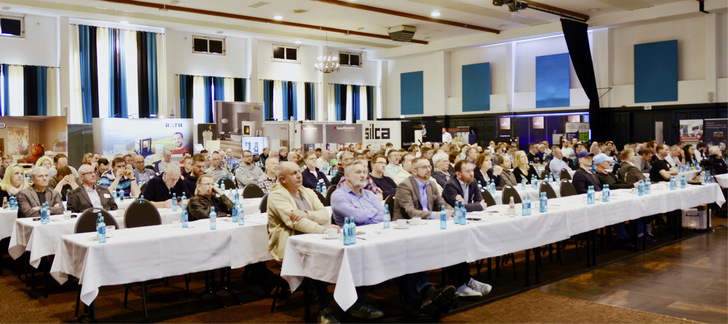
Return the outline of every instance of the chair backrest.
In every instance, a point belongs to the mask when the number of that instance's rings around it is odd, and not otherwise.
[[[390,215],[390,218],[393,217],[394,211],[395,205],[394,207],[395,201],[395,196],[393,193],[385,198],[385,203],[388,207]]]
[[[544,170],[542,170],[539,176],[539,179],[542,180],[547,176],[550,176],[550,172],[547,166]]]
[[[140,195],[143,194],[146,187],[148,183],[148,182],[149,181],[145,182],[140,186]]]
[[[571,180],[572,178],[570,173],[564,168],[563,170],[562,168],[559,175],[560,179],[565,180]]]
[[[557,196],[553,188],[550,184],[547,184],[542,182],[540,185],[539,189],[539,193],[544,192],[545,192],[548,199],[557,198]]]
[[[485,190],[481,190],[481,192],[483,199],[489,207],[497,204],[494,198],[489,191],[484,189]]]
[[[330,206],[330,200],[323,196],[324,195],[317,190],[313,190],[321,202],[325,207],[328,206]]]
[[[226,189],[232,189],[237,188],[236,184],[231,179],[227,178],[223,178],[218,181],[218,183],[224,184]]]
[[[503,188],[502,195],[502,203],[505,204],[509,204],[510,202],[510,198],[513,197],[515,203],[521,203],[522,201],[520,196],[516,189],[512,186],[508,185]]]
[[[267,213],[267,204],[268,196],[266,193],[262,199],[259,206],[259,209],[261,213]]]
[[[100,208],[90,207],[82,212],[82,214],[77,218],[74,230],[74,233],[96,232],[96,221],[99,213],[103,214],[105,225],[113,225],[119,228],[118,222],[116,220],[110,213],[105,210]]]
[[[153,171],[156,175],[158,172],[155,166],[153,165],[146,165],[145,168],[147,169],[151,169],[149,170]]]
[[[331,196],[333,192],[334,191],[335,191],[337,187],[337,186],[333,184],[327,188],[326,195],[326,199],[331,200]]]
[[[126,209],[124,219],[124,223],[126,228],[140,227],[145,226],[162,225],[161,215],[155,206],[147,200],[142,198],[143,199],[135,199]]]
[[[571,182],[567,180],[561,180],[560,185],[560,191],[561,197],[571,196],[573,195],[577,195],[576,189],[575,188]]]
[[[245,198],[258,198],[263,197],[266,195],[265,194],[261,188],[255,184],[247,184],[243,190],[242,197]]]
[[[630,172],[625,175],[625,182],[627,183],[634,184],[635,182],[639,182],[644,177],[643,175],[638,173],[639,172]]]

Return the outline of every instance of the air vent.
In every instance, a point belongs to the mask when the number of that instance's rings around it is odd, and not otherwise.
[[[260,2],[255,3],[249,6],[249,7],[253,8],[257,8],[270,4],[269,2],[260,1]]]
[[[390,27],[388,31],[391,39],[395,41],[404,42],[408,42],[412,40],[414,35],[416,31],[416,26],[401,25],[401,26]]]

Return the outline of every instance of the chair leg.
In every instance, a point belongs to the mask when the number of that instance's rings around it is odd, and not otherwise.
[[[282,289],[281,285],[277,282],[273,294],[273,299],[270,312],[273,313],[275,310],[276,304],[279,296]]]
[[[124,302],[124,307],[127,308],[128,296],[130,285],[128,284],[125,285]]]
[[[143,307],[145,319],[148,318],[147,303],[146,288],[146,284],[147,283],[143,282],[141,284],[142,293],[142,297]]]
[[[80,301],[81,287],[83,287],[79,284],[76,303],[75,309],[75,313],[74,313],[76,318],[78,318],[79,307]]]

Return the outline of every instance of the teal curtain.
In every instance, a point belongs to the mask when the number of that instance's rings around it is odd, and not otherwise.
[[[374,101],[374,86],[367,86],[367,108],[366,106],[367,112],[368,120],[375,120]]]
[[[315,106],[316,108],[315,99],[315,84],[310,82],[306,82],[304,87],[305,89],[305,119],[310,120],[315,120]]]
[[[205,123],[213,123],[213,117],[212,113],[213,105],[212,82],[213,83],[212,77],[204,77],[204,85],[205,93],[204,91],[205,114]]]
[[[3,84],[2,95],[3,93],[2,104],[2,108],[1,112],[2,116],[7,116],[10,114],[9,109],[9,97],[8,93],[9,91],[9,87],[8,64],[2,64],[0,67],[0,75],[2,75]]]
[[[263,97],[264,105],[264,114],[266,120],[272,120],[273,118],[273,80],[263,80],[263,85],[264,99]]]
[[[179,75],[180,95],[180,118],[192,118],[193,106],[193,76],[189,75]]]
[[[361,119],[360,116],[360,86],[356,85],[352,85],[352,104],[351,102],[352,110],[352,118],[351,123],[356,123],[356,121]]]
[[[79,25],[79,40],[80,70],[82,99],[83,123],[92,123],[92,118],[99,116],[97,60],[96,49],[96,27],[84,25]]]
[[[290,100],[291,102],[290,93],[290,82],[286,81],[282,81],[282,108],[283,110],[282,115],[285,120],[290,120],[291,115],[290,106]]]

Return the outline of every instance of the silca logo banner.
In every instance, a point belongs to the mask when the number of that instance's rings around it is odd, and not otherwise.
[[[374,124],[369,124],[367,128],[365,130],[365,139],[372,140],[386,140],[390,139],[390,128],[380,128],[374,127]]]

